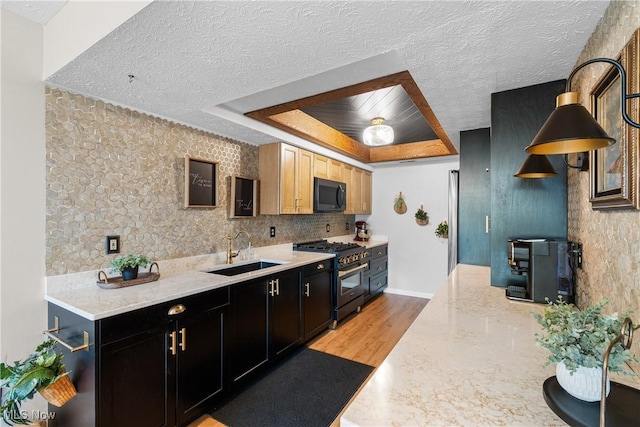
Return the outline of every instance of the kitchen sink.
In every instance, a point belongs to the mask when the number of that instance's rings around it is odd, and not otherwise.
[[[254,263],[225,267],[209,271],[207,272],[213,274],[217,274],[227,276],[232,276],[240,274],[263,269],[279,265],[282,263],[271,262],[265,261],[254,262]]]

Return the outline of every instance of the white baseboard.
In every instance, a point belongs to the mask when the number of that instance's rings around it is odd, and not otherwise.
[[[401,295],[422,298],[426,299],[430,299],[435,295],[432,293],[423,293],[421,292],[409,291],[398,289],[387,287],[384,291],[384,292],[392,294],[396,294]]]

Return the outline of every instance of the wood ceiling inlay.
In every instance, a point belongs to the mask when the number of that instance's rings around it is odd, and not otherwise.
[[[381,78],[247,113],[248,116],[326,147],[366,163],[451,155],[458,153],[441,126],[427,102],[409,73],[406,71]],[[393,127],[395,136],[394,143],[386,147],[367,147],[362,142],[362,131],[371,124],[371,118],[379,116],[385,118],[385,123]]]

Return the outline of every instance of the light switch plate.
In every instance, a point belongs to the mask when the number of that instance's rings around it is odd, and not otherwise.
[[[106,236],[105,243],[106,254],[120,253],[120,236]]]

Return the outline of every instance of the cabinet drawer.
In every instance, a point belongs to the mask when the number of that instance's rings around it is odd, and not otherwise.
[[[383,272],[386,272],[388,268],[388,258],[384,257],[385,258],[376,259],[374,258],[371,263],[370,268],[370,273],[371,277],[372,277]]]
[[[175,319],[205,311],[229,304],[229,286],[178,299],[164,303],[107,318],[100,321],[101,344],[106,344],[130,336],[147,332],[161,326],[168,325]],[[183,313],[176,315],[169,315],[168,312],[173,306],[181,304],[186,308]]]
[[[383,245],[381,246],[377,246],[370,249],[370,251],[373,261],[377,258],[386,257],[388,254],[388,245]]]
[[[381,291],[388,286],[388,276],[387,271],[383,273],[371,277],[370,282],[370,294],[374,294]]]
[[[333,258],[307,265],[303,267],[303,277],[308,277],[315,274],[325,271],[331,271],[333,264]]]

